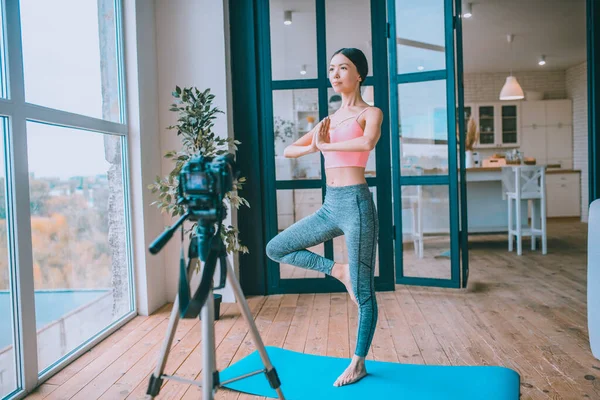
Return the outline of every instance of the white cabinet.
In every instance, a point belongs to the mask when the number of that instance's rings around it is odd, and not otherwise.
[[[314,126],[319,122],[318,117],[318,110],[305,110],[301,109],[296,111],[295,122],[297,130],[298,138],[302,136],[308,132]],[[311,118],[312,122],[309,121]]]
[[[546,143],[546,130],[538,125],[534,126],[524,126],[522,130],[522,134],[520,151],[522,151],[525,157],[532,157],[536,159],[537,164],[544,164],[543,160],[546,160],[547,154],[545,143]]]
[[[522,123],[521,150],[526,157],[535,157],[537,164],[558,164],[565,169],[570,169],[573,165],[573,143],[572,120],[572,103],[570,99],[556,100],[528,101],[522,102],[521,107]]]
[[[277,204],[278,226],[279,231],[286,229],[294,223],[316,212],[322,205],[322,193],[321,189],[287,189],[285,190],[277,190]]]
[[[560,164],[562,168],[572,168],[572,160],[573,148],[572,141],[571,126],[567,125],[561,127],[548,125],[546,128],[546,141],[547,163],[550,164]]]
[[[479,134],[479,141],[475,144],[475,148],[518,147],[520,143],[520,102],[491,102],[487,103],[473,103],[465,104],[465,114],[466,123],[468,123],[468,116],[472,115],[477,123]]]
[[[294,223],[293,195],[293,190],[277,190],[277,208],[278,226],[278,230],[281,231],[286,229]]]
[[[277,190],[276,196],[277,198],[277,207],[278,229],[280,232],[293,224],[294,220],[293,197],[293,190]],[[293,171],[295,159],[291,159],[280,156],[275,156],[277,180],[286,180],[293,179]]]
[[[546,101],[524,101],[521,106],[522,120],[522,127],[538,127],[546,124]]]
[[[573,163],[572,101],[568,99],[555,100],[525,101],[521,103],[522,125],[521,150],[525,157],[534,157],[537,164],[558,164],[563,169],[572,169]],[[580,173],[546,173],[546,179],[547,217],[576,217],[581,215]]]
[[[321,207],[322,203],[322,189],[294,189],[294,204],[295,220],[298,221],[314,213]]]
[[[576,217],[580,216],[581,207],[580,188],[580,173],[546,173],[546,180],[547,217]]]
[[[550,100],[544,101],[546,110],[546,124],[550,126],[572,125],[572,101],[569,99],[565,99],[563,100]]]
[[[499,128],[496,142],[501,146],[512,147],[518,146],[520,143],[520,120],[519,103],[503,103],[498,105],[499,113]]]

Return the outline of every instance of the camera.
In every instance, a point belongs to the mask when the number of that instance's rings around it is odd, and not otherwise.
[[[172,227],[168,229],[150,245],[149,250],[151,254],[157,254],[170,239],[173,233],[186,219],[197,222],[195,234],[195,243],[189,255],[194,258],[199,257],[203,262],[207,259],[210,248],[211,239],[215,236],[215,225],[219,223],[219,233],[221,221],[226,217],[227,210],[223,202],[225,195],[233,189],[233,181],[239,174],[236,168],[233,154],[229,154],[213,157],[199,156],[191,158],[182,168],[179,175],[178,196],[177,204],[182,205],[186,208],[185,213]]]
[[[224,211],[222,201],[226,193],[233,189],[233,180],[240,173],[235,168],[235,164],[232,153],[223,156],[211,157],[202,156],[191,158],[183,167],[179,174],[178,203],[186,206],[190,214],[189,219],[195,221],[203,221],[207,224],[216,222],[221,217],[225,217],[219,213]]]
[[[189,220],[198,222],[196,234],[199,245],[199,257],[203,262],[207,259],[210,248],[210,239],[215,235],[215,223],[220,223],[225,218],[227,211],[223,201],[224,196],[233,189],[233,181],[239,173],[235,168],[233,154],[229,154],[212,158],[201,156],[192,158],[183,166],[179,176],[178,197],[178,203],[186,206]]]

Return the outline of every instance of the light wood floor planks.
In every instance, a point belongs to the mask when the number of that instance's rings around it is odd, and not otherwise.
[[[591,355],[588,341],[586,299],[586,225],[572,220],[549,221],[548,256],[529,250],[529,242],[525,240],[523,257],[508,252],[505,235],[470,236],[471,275],[468,289],[462,290],[416,287],[397,285],[395,292],[378,292],[379,320],[368,359],[404,363],[450,365],[501,365],[515,369],[521,376],[522,399],[600,399],[600,362]],[[137,317],[42,385],[26,399],[143,399],[149,376],[154,368],[171,309],[169,304],[150,317]],[[357,308],[344,292],[328,294],[297,294],[251,297],[248,301],[265,344],[308,353],[350,358],[356,342]],[[215,323],[217,367],[221,369],[251,353],[255,348],[236,304],[222,304],[221,319]],[[202,379],[200,323],[195,320],[182,320],[178,327],[165,372],[193,379]],[[168,380],[161,390],[159,399],[197,399],[201,397],[200,389]],[[248,400],[258,398],[221,389],[216,398]]]

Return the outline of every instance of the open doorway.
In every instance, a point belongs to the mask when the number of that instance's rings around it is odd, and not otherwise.
[[[546,166],[545,184],[547,255],[554,255],[571,247],[568,236],[585,237],[588,203],[588,129],[586,23],[586,2],[582,0],[532,0],[528,1],[496,0],[480,0],[463,3],[463,45],[465,125],[473,118],[472,127],[477,138],[467,161],[471,163],[466,172],[470,242],[470,248],[508,247],[508,201],[503,195],[502,166],[516,163]],[[520,220],[525,230],[538,214],[525,201]],[[536,250],[531,250],[529,237],[523,237],[522,256],[540,255],[541,239],[537,240]],[[501,92],[517,91],[521,88],[524,99],[501,100]]]

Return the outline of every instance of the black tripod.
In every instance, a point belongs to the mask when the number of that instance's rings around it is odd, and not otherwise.
[[[264,372],[271,387],[275,389],[280,399],[284,399],[277,373],[271,363],[239,283],[227,258],[226,247],[220,237],[220,228],[221,224],[219,220],[219,229],[215,234],[208,238],[203,234],[195,235],[190,242],[187,268],[182,254],[180,268],[179,294],[175,298],[166,335],[161,350],[157,366],[150,379],[147,394],[151,399],[158,395],[164,379],[170,379],[202,387],[204,400],[213,400],[217,389],[229,383],[259,374]],[[259,353],[265,368],[260,370],[221,382],[219,376],[219,372],[216,368],[215,351],[213,278],[217,257],[221,265],[220,288],[225,286],[225,278],[227,278],[234,291],[242,315],[249,326],[253,341]],[[179,318],[194,318],[200,315],[202,327],[202,338],[203,378],[202,382],[164,374],[164,370]],[[203,269],[202,279],[198,289],[191,299],[189,281],[193,273],[194,267],[198,261],[199,247],[203,256],[209,250]],[[153,254],[157,253],[169,239],[177,228],[190,214],[186,213],[175,225],[164,233],[151,245],[150,250]]]

